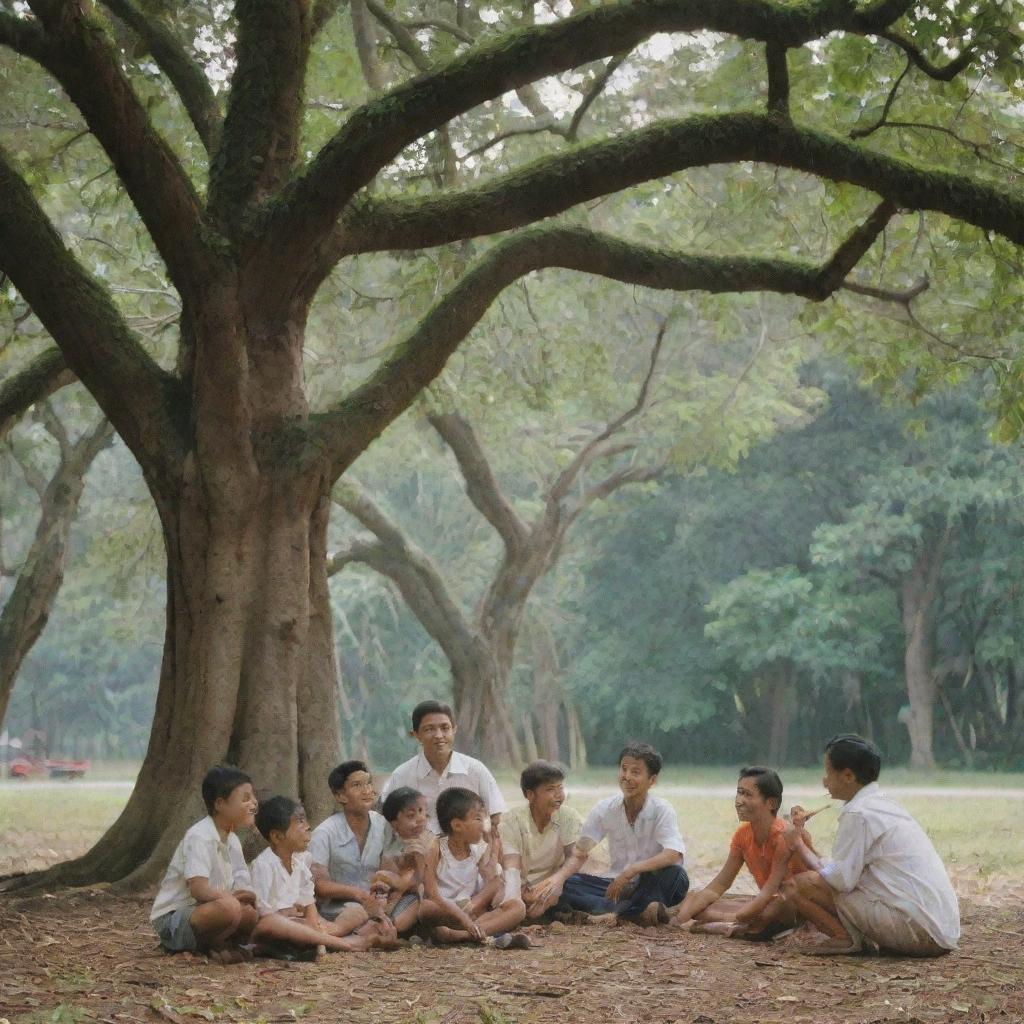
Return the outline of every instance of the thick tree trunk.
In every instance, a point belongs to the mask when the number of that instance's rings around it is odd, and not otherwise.
[[[787,665],[778,665],[775,670],[769,700],[769,734],[768,763],[773,766],[780,766],[785,763],[788,753],[789,731],[793,713],[792,679]]]
[[[228,760],[250,773],[260,797],[277,793],[300,797],[313,821],[325,816],[331,802],[325,779],[337,756],[337,708],[334,655],[325,566],[328,487],[325,480],[266,476],[247,482],[252,497],[243,516],[213,508],[190,459],[178,504],[160,507],[167,553],[167,599],[165,644],[156,709],[148,749],[131,797],[118,820],[88,853],[41,876],[21,879],[23,884],[78,885],[101,881],[136,888],[152,883],[159,876],[186,828],[205,813],[200,797],[200,780],[211,765]]]
[[[934,608],[939,574],[951,533],[948,527],[941,536],[926,544],[918,554],[910,573],[903,580],[900,593],[901,611],[905,640],[905,673],[910,712],[907,725],[911,746],[910,768],[929,771],[935,768],[933,749],[934,709],[936,698],[936,680],[934,668]]]

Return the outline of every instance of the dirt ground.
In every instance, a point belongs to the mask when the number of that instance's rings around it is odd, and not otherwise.
[[[149,902],[88,890],[62,895],[0,900],[0,1018],[15,1024],[77,1024],[84,1021],[195,1024],[202,1022],[364,1022],[372,1024],[538,1024],[545,1022],[634,1022],[646,1024],[875,1024],[879,1022],[1023,1022],[1024,1018],[1024,901],[1017,887],[964,900],[962,950],[931,961],[875,956],[823,959],[804,956],[794,948],[795,936],[765,946],[657,929],[552,926],[534,936],[544,945],[531,951],[417,947],[390,953],[340,954],[313,965],[263,961],[222,968],[199,956],[162,954],[147,922]]]

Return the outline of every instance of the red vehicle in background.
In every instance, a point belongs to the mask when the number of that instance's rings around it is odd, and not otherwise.
[[[9,763],[9,771],[12,778],[27,780],[36,776],[45,775],[52,779],[73,779],[82,777],[89,768],[91,763],[87,760],[66,760],[31,757],[17,754]]]

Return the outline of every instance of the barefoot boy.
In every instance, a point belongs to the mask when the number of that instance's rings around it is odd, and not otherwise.
[[[616,914],[619,918],[651,926],[668,922],[667,907],[681,903],[690,883],[682,864],[686,847],[679,833],[675,811],[666,801],[650,795],[662,766],[662,757],[649,743],[629,743],[621,752],[619,760],[619,783],[621,795],[607,798],[597,803],[586,818],[576,848],[574,867],[581,866],[590,850],[603,838],[608,837],[611,864],[609,877],[578,873],[568,878],[563,889],[562,904],[592,915]]]
[[[370,919],[384,923],[390,919],[399,932],[407,930],[415,925],[417,917],[416,898],[401,901],[387,914],[380,892],[371,892],[373,876],[382,868],[393,871],[396,865],[384,854],[394,834],[381,815],[370,809],[377,799],[369,769],[363,761],[354,760],[344,762],[331,771],[328,782],[339,810],[314,829],[309,849],[318,907],[323,917],[333,921],[347,906],[354,904],[362,907]]]
[[[691,920],[696,921],[692,931],[719,931],[724,934],[768,938],[767,932],[796,924],[797,916],[777,897],[784,879],[805,870],[802,858],[790,850],[784,836],[787,824],[777,817],[783,793],[782,783],[777,773],[765,767],[750,767],[740,770],[735,799],[735,810],[741,823],[733,835],[727,862],[709,885],[697,892],[690,892],[675,914],[673,924],[681,925]],[[745,864],[761,890],[755,898],[722,899]],[[804,841],[810,845],[810,838],[804,833]]]
[[[472,791],[456,787],[445,790],[438,798],[437,813],[443,834],[427,853],[420,920],[434,925],[434,939],[446,943],[482,942],[489,936],[499,937],[494,944],[502,948],[526,948],[531,944],[523,933],[508,934],[525,916],[525,905],[517,897],[505,898],[503,881],[497,873],[490,846],[483,840],[486,820],[485,806],[481,798]]]
[[[572,855],[583,821],[576,811],[564,805],[566,797],[564,786],[565,772],[564,767],[549,761],[539,760],[528,765],[521,774],[520,786],[528,805],[515,809],[502,817],[499,829],[506,894],[515,895],[517,888],[525,905],[527,920],[538,920],[559,901],[566,880],[577,865]]]
[[[244,957],[238,946],[247,942],[258,918],[252,882],[235,829],[252,826],[257,803],[249,776],[234,767],[216,766],[207,772],[201,785],[202,798],[210,815],[188,829],[173,855],[153,905],[150,918],[164,948],[171,952],[204,950],[219,962],[236,962]]]
[[[417,740],[422,748],[420,753],[396,768],[381,791],[382,800],[398,787],[411,787],[423,794],[427,801],[429,829],[438,836],[441,832],[436,812],[436,803],[440,793],[452,787],[465,788],[477,794],[482,800],[495,829],[506,806],[493,775],[480,761],[454,751],[454,739],[457,729],[451,707],[441,702],[430,700],[419,703],[413,710],[411,736]]]
[[[270,846],[252,862],[251,871],[259,919],[252,935],[254,941],[268,945],[286,943],[293,946],[314,948],[321,945],[332,950],[365,950],[372,946],[377,936],[369,934],[354,935],[348,934],[367,921],[367,915],[361,906],[355,905],[343,911],[330,923],[317,913],[309,854],[310,830],[303,808],[295,801],[283,796],[275,796],[261,805],[256,815],[256,826]]]
[[[908,813],[881,792],[876,782],[882,761],[877,747],[858,736],[847,734],[835,736],[825,746],[823,785],[833,798],[847,802],[840,814],[832,860],[823,863],[803,840],[803,815],[794,807],[793,824],[786,832],[787,842],[811,870],[798,874],[783,885],[783,896],[794,909],[831,937],[829,943],[806,950],[818,954],[857,953],[865,940],[883,949],[914,956],[937,956],[957,947],[960,931],[958,902],[943,864],[923,829]]]

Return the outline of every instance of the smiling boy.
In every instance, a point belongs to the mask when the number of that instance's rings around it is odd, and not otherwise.
[[[505,892],[507,896],[519,895],[526,906],[528,920],[538,920],[559,901],[566,881],[578,865],[573,857],[574,845],[579,835],[582,823],[580,815],[566,804],[564,767],[550,761],[538,760],[528,765],[521,774],[520,785],[527,804],[503,816],[499,828],[502,850],[502,863],[505,874]]]
[[[427,800],[428,826],[434,835],[442,834],[436,811],[437,797],[449,788],[464,788],[476,793],[482,800],[493,827],[497,828],[501,814],[508,808],[493,776],[481,761],[454,751],[454,741],[457,730],[452,709],[448,704],[433,700],[420,702],[413,710],[411,735],[421,745],[420,753],[397,767],[381,791],[382,800],[398,787],[408,787],[418,790]]]
[[[619,786],[622,794],[599,801],[586,818],[573,855],[574,867],[582,866],[590,850],[607,836],[611,863],[608,877],[581,873],[571,874],[563,888],[561,905],[593,915],[615,914],[618,918],[650,926],[667,923],[669,918],[667,908],[681,902],[687,894],[689,881],[683,865],[685,846],[679,832],[675,811],[668,802],[650,795],[662,766],[662,756],[648,744],[636,742],[627,745],[619,756]]]
[[[804,950],[818,955],[856,953],[866,940],[882,949],[913,956],[937,956],[956,948],[961,930],[957,899],[945,869],[931,841],[913,817],[882,793],[877,783],[881,767],[881,754],[871,742],[853,734],[835,735],[825,746],[823,785],[833,798],[847,802],[841,813],[831,861],[822,862],[803,840],[803,815],[794,807],[792,826],[784,833],[790,849],[798,853],[811,870],[799,873],[782,886],[785,901],[829,936],[829,942]]]

